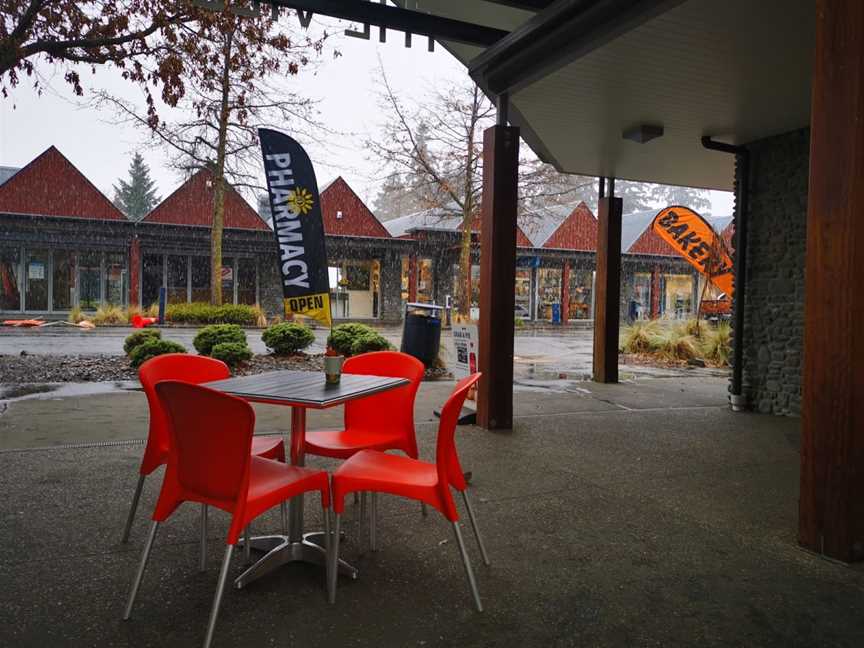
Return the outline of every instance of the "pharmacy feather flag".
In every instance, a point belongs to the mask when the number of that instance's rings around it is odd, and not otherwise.
[[[289,136],[273,130],[260,128],[258,132],[263,155],[274,233],[276,238],[283,291],[285,316],[296,314],[316,319],[327,326],[331,325],[328,272],[324,231],[318,190],[312,163],[302,146]]]

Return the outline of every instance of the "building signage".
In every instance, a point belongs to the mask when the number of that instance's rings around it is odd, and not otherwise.
[[[312,164],[304,149],[294,139],[280,132],[264,128],[258,130],[263,154],[274,233],[276,238],[286,317],[295,314],[311,317],[329,326],[331,322],[328,270],[324,231],[317,185]]]
[[[668,243],[685,259],[701,273],[707,276],[713,284],[731,298],[733,294],[733,263],[729,252],[722,237],[717,234],[709,223],[697,213],[691,209],[679,206],[673,206],[661,210],[653,220],[652,228],[662,239]]]
[[[454,324],[452,328],[453,343],[455,354],[455,359],[452,365],[454,376],[459,379],[477,372],[477,358],[479,351],[478,327],[476,325]],[[472,390],[465,402],[465,406],[476,410],[476,390]]]

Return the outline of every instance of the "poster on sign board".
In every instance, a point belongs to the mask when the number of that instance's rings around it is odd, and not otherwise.
[[[477,326],[472,324],[453,324],[452,329],[454,352],[454,359],[452,365],[453,376],[458,380],[476,372],[478,368],[479,339]],[[476,410],[476,390],[472,389],[465,402],[465,407]]]

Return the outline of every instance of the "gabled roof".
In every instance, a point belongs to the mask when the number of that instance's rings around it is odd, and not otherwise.
[[[391,234],[381,223],[343,178],[340,176],[327,184],[320,193],[321,209],[325,234],[332,235],[373,237],[380,238],[391,238]]]
[[[43,216],[81,218],[101,220],[126,221],[126,216],[65,157],[52,145],[0,185],[0,212]]]
[[[20,170],[20,167],[0,166],[0,185],[4,184],[11,177]]]
[[[443,208],[436,208],[425,210],[386,221],[384,225],[392,236],[402,238],[409,237],[417,231],[435,231],[456,233],[462,225],[462,214],[454,204]],[[519,224],[517,227],[517,247],[529,248],[536,247]],[[480,233],[480,221],[478,217],[472,224],[472,231]]]
[[[214,191],[212,180],[212,174],[209,170],[201,169],[193,175],[142,219],[142,222],[211,227],[212,222]],[[234,188],[227,184],[225,194],[224,228],[238,229],[269,230],[268,226],[257,213]]]
[[[678,252],[651,229],[650,225],[659,210],[636,212],[623,216],[622,235],[622,253],[667,256],[678,256]],[[717,233],[726,238],[726,229],[731,226],[732,216],[706,216],[705,220],[709,222]],[[632,237],[641,225],[641,230],[628,246],[623,232],[627,232],[628,237]]]
[[[584,202],[580,202],[551,234],[543,244],[544,248],[590,251],[596,250],[597,230],[597,220],[592,212]]]

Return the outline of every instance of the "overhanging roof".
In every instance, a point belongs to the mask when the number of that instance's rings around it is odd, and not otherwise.
[[[733,143],[744,143],[809,125],[811,63],[815,29],[815,3],[811,0],[558,0],[537,14],[482,0],[455,2],[424,0],[423,7],[427,12],[487,25],[513,33],[488,49],[447,42],[446,47],[471,69],[476,80],[489,92],[511,90],[511,122],[522,127],[523,137],[539,156],[565,172],[728,190],[732,188],[732,156],[704,150],[699,139],[705,134]],[[488,63],[509,47],[512,60],[529,50],[538,74],[506,75],[506,55],[495,68]],[[643,145],[623,139],[622,131],[639,124],[663,125],[664,135]],[[595,19],[579,21],[580,10]],[[573,20],[564,24],[562,14]]]

